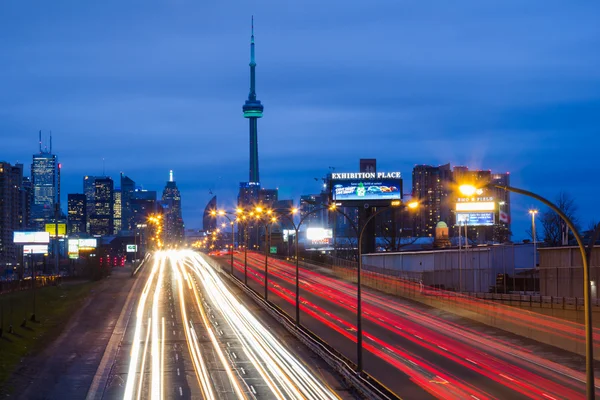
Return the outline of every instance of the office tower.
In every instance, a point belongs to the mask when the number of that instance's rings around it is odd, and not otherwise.
[[[31,180],[29,177],[23,177],[21,186],[20,191],[20,203],[19,218],[21,229],[26,230],[30,228],[31,224],[31,207],[33,199],[33,190]]]
[[[41,133],[40,131],[39,153],[33,155],[33,161],[31,167],[32,197],[31,216],[32,227],[39,230],[44,230],[46,223],[55,216],[55,206],[60,207],[60,172],[61,166],[58,162],[57,156],[52,153],[52,139],[50,136],[50,149],[46,148],[42,149]]]
[[[83,192],[86,197],[86,232],[90,234],[90,221],[94,211],[95,199],[94,201],[96,188],[95,187],[95,180],[104,177],[98,176],[84,176],[83,181]]]
[[[121,232],[122,228],[122,193],[120,188],[116,188],[113,193],[113,234],[117,235]]]
[[[257,98],[255,88],[255,69],[256,65],[255,58],[254,29],[253,31],[253,17],[252,20],[251,41],[250,76],[250,90],[248,98],[243,106],[244,118],[249,118],[250,154],[249,181],[251,183],[259,183],[258,145],[257,140],[257,120],[262,117],[262,115],[264,108],[260,101]]]
[[[217,218],[210,214],[213,210],[217,210],[217,198],[215,194],[207,204],[204,210],[203,217],[203,230],[207,232],[211,232],[217,229]]]
[[[133,180],[121,173],[120,177],[121,193],[121,221],[122,219],[121,228],[124,231],[132,231],[134,227],[133,224],[133,212],[131,202],[133,194],[135,190],[135,183]]]
[[[157,195],[157,191],[152,191],[136,189],[131,196],[132,228],[136,228],[141,227],[147,224],[147,220],[150,215],[158,212]]]
[[[266,189],[262,188],[258,193],[258,203],[267,208],[274,208],[275,203],[278,201],[278,189]]]
[[[169,175],[169,179],[163,191],[162,200],[165,215],[164,220],[165,224],[164,228],[165,236],[165,243],[173,245],[178,245],[183,243],[184,235],[184,225],[182,217],[181,204],[181,195],[179,190],[173,177],[173,171],[171,170]]]
[[[21,188],[23,176],[23,164],[12,165],[6,162],[0,162],[0,268],[9,267],[16,264],[18,257],[18,246],[13,243],[13,232],[23,228],[20,218],[21,202]]]
[[[440,221],[445,221],[448,225],[452,225],[452,205],[450,202],[450,196],[452,189],[452,171],[449,163],[441,166],[418,165],[413,168],[412,175],[412,199],[419,201],[419,207],[414,213],[414,235],[418,237],[427,236],[433,236],[436,224]]]
[[[94,203],[93,212],[89,220],[90,225],[90,229],[89,233],[94,236],[109,236],[113,234],[114,230],[114,186],[112,178],[108,177],[98,178],[97,176],[94,180],[94,194],[93,199]]]
[[[85,194],[68,194],[68,234],[77,234],[86,232],[86,222],[87,202]]]

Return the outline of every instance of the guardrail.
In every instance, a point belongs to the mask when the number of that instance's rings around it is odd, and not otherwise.
[[[150,253],[147,253],[145,257],[140,263],[137,267],[132,270],[132,276],[135,276],[141,268],[146,261],[147,261],[150,256]]]
[[[245,285],[239,280],[223,269],[223,266],[204,254],[202,254],[203,258],[215,269],[245,292],[256,303],[264,309],[289,332],[325,361],[328,365],[337,371],[345,381],[349,385],[361,396],[367,399],[372,399],[377,398],[387,400],[400,400],[400,398],[371,376],[365,373],[356,373],[356,365],[312,332],[302,327],[297,327],[291,317],[277,306],[266,301],[253,290]]]

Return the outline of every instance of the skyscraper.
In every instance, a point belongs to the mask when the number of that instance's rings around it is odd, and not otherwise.
[[[103,177],[97,176],[84,176],[83,181],[83,193],[86,197],[86,232],[90,233],[90,220],[94,212],[94,208],[95,202],[94,200],[95,196],[95,179]]]
[[[209,232],[216,230],[217,226],[217,218],[211,215],[212,211],[217,209],[217,198],[215,194],[207,204],[204,211],[203,216],[203,230]]]
[[[243,106],[244,117],[249,119],[250,149],[249,182],[252,183],[260,183],[259,174],[258,151],[257,134],[257,120],[262,117],[262,113],[264,108],[260,101],[257,98],[255,90],[255,69],[256,65],[255,58],[255,50],[253,24],[253,18],[252,16],[251,43],[250,75],[250,90],[248,98]]]
[[[92,216],[90,218],[90,234],[96,236],[111,236],[114,232],[114,186],[112,178],[108,177],[94,178],[94,204]]]
[[[121,191],[121,229],[125,231],[132,231],[134,227],[133,220],[133,212],[131,202],[135,188],[135,182],[131,179],[121,173],[120,179]]]
[[[113,233],[116,235],[120,233],[122,229],[122,193],[120,188],[116,188],[113,193]]]
[[[452,219],[450,198],[452,178],[452,171],[449,163],[441,166],[417,165],[413,168],[412,177],[412,198],[419,201],[419,206],[414,215],[414,236],[433,236],[436,224],[440,221],[445,221],[448,225],[452,225],[451,217]]]
[[[68,194],[68,234],[79,233],[86,233],[86,204],[87,203],[85,194]]]
[[[178,245],[183,242],[184,234],[184,226],[181,209],[181,195],[179,190],[173,177],[173,171],[171,170],[169,175],[169,179],[163,191],[162,199],[165,217],[165,224],[164,228],[165,236],[165,243],[173,245]]]
[[[50,148],[42,149],[41,133],[40,131],[39,154],[34,154],[31,169],[32,190],[31,223],[33,228],[41,230],[45,230],[45,223],[54,218],[54,214],[56,205],[60,206],[60,170],[61,166],[58,162],[57,156],[52,153],[52,139],[50,136]]]
[[[13,264],[17,262],[18,246],[13,243],[13,232],[23,228],[20,218],[21,200],[21,192],[20,192],[23,176],[23,164],[12,165],[6,162],[0,162],[0,267],[3,267],[7,264]]]

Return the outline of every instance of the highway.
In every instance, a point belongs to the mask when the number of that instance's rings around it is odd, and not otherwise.
[[[437,316],[435,312],[405,301],[364,288],[363,292],[364,370],[403,398],[476,399],[585,399],[585,374],[546,358],[528,348],[494,335]],[[300,273],[302,324],[356,362],[356,285],[312,270],[301,268]],[[287,262],[270,258],[269,263],[269,300],[291,315],[295,316],[295,266]],[[264,254],[248,253],[248,284],[259,293],[264,293]],[[234,264],[237,277],[243,279],[244,253],[236,255]]]
[[[221,279],[220,274],[197,253],[185,250],[156,252],[150,264],[146,265],[139,277],[143,282],[123,340],[123,351],[119,352],[105,398],[141,399],[188,398],[219,399],[340,399],[334,389],[284,345],[269,327],[263,325]]]

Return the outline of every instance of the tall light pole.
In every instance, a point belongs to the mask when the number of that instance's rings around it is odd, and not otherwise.
[[[235,239],[234,232],[234,223],[231,218],[227,215],[229,213],[223,210],[216,211],[218,210],[212,210],[210,214],[214,217],[221,216],[226,218],[229,222],[231,226],[231,236],[232,240],[231,247],[230,259],[231,267],[231,275],[234,276],[234,263],[233,256],[234,242],[235,244],[234,237]]]
[[[490,184],[486,186],[524,195],[535,199],[541,202],[547,206],[562,218],[572,232],[576,240],[582,257],[583,273],[584,295],[584,312],[585,334],[586,376],[586,396],[588,400],[595,400],[594,362],[593,351],[593,332],[591,308],[591,302],[590,271],[589,267],[590,257],[590,251],[586,251],[582,238],[572,221],[561,209],[551,202],[543,197],[532,192],[525,190],[504,185]],[[476,193],[477,189],[474,185],[459,185],[459,190],[462,194],[470,197]]]
[[[535,274],[537,270],[537,243],[535,221],[535,217],[538,212],[538,210],[534,209],[529,210],[529,212],[531,216],[532,236],[533,242],[533,257],[534,285],[534,293],[536,290],[536,283]],[[540,278],[538,275],[538,279]],[[541,291],[541,286],[540,289]]]
[[[357,283],[357,367],[358,373],[361,373],[363,369],[363,340],[362,317],[362,288],[361,284],[362,266],[362,239],[365,229],[370,221],[374,219],[378,215],[390,209],[390,207],[383,207],[371,215],[364,223],[360,230],[358,237],[358,260]],[[401,204],[399,201],[397,205],[392,203],[391,207],[403,206],[411,209],[415,209],[419,206],[417,202],[411,202],[407,204]]]

